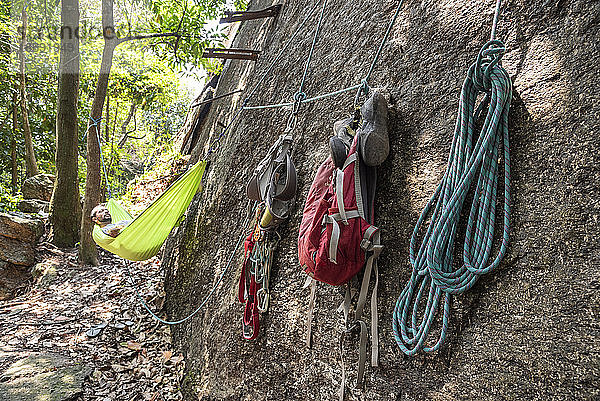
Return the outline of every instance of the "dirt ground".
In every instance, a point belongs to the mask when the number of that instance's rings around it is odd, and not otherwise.
[[[12,300],[0,303],[0,377],[15,362],[31,355],[50,354],[68,358],[73,364],[87,367],[89,372],[82,385],[81,392],[75,394],[76,400],[182,400],[179,389],[184,363],[183,356],[174,352],[171,345],[169,328],[153,319],[142,307],[130,282],[124,261],[101,251],[99,267],[77,265],[76,249],[61,250],[48,243],[38,245],[38,264],[35,271],[43,273],[23,294]],[[133,263],[129,266],[134,283],[150,306],[159,312],[163,304],[162,272],[157,257],[145,262]]]

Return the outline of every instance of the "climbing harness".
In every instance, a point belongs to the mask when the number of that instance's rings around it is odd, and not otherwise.
[[[508,243],[510,220],[510,160],[508,126],[508,117],[512,92],[512,83],[509,75],[499,62],[506,50],[503,43],[494,38],[501,2],[497,0],[491,40],[482,47],[475,62],[471,65],[462,87],[458,116],[447,168],[442,180],[422,212],[415,226],[410,243],[410,262],[413,268],[411,276],[396,303],[393,318],[393,328],[395,339],[400,349],[407,355],[415,355],[418,351],[435,352],[443,344],[447,334],[452,297],[471,288],[480,276],[495,269],[505,255]],[[489,264],[493,246],[498,197],[498,183],[500,174],[499,161],[502,147],[503,153],[504,191],[501,197],[503,201],[503,233],[498,253]],[[466,230],[461,261],[455,261],[455,247],[460,228],[464,226],[466,217]],[[425,341],[435,325],[439,326],[439,338],[433,343]],[[475,130],[486,106],[487,112],[480,129]],[[475,108],[477,98],[482,92],[485,96],[479,106]],[[431,215],[427,230],[422,234],[425,221]],[[440,325],[439,309],[443,304],[443,312]]]
[[[279,241],[279,235],[276,231],[280,224],[287,219],[291,205],[297,189],[296,169],[291,159],[292,134],[283,134],[272,146],[263,160],[259,163],[247,185],[246,192],[249,199],[259,202],[253,223],[249,228],[249,232],[245,241],[245,253],[240,276],[238,297],[239,301],[245,305],[242,321],[242,332],[245,339],[251,340],[257,338],[259,331],[259,313],[267,312],[270,298],[269,283],[273,258],[273,253]]]

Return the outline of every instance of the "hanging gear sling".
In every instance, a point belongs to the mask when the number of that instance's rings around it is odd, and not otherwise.
[[[259,332],[259,313],[267,312],[270,300],[269,285],[270,273],[273,260],[273,252],[277,245],[279,236],[275,230],[289,215],[289,210],[297,189],[297,181],[296,170],[291,158],[292,135],[283,134],[271,148],[255,170],[246,188],[247,196],[250,200],[254,200],[258,205],[254,220],[250,228],[250,232],[244,243],[245,251],[239,283],[238,300],[245,305],[242,322],[243,332],[243,338],[250,340],[255,339]]]
[[[247,198],[260,202],[255,219],[245,243],[245,255],[239,282],[238,300],[245,305],[242,321],[243,335],[244,339],[253,340],[259,335],[259,313],[267,312],[270,298],[269,285],[270,272],[273,260],[273,252],[278,242],[279,236],[275,229],[287,218],[297,189],[297,181],[296,170],[291,157],[293,146],[293,133],[296,127],[301,104],[306,99],[306,95],[303,91],[314,50],[323,20],[327,0],[323,0],[319,18],[298,90],[294,95],[294,102],[284,132],[269,150],[254,172],[246,188]]]
[[[462,88],[457,120],[447,168],[442,181],[423,210],[415,226],[410,243],[410,262],[413,268],[411,277],[397,301],[393,316],[393,330],[395,339],[400,349],[407,355],[415,355],[418,351],[431,352],[438,350],[446,338],[452,297],[471,288],[480,276],[495,269],[505,255],[508,243],[510,216],[510,159],[508,129],[508,117],[512,92],[512,84],[509,75],[499,62],[506,49],[502,42],[494,39],[501,1],[497,1],[491,40],[480,51],[476,60],[470,67]],[[493,245],[497,203],[501,147],[503,151],[504,188],[503,201],[504,224],[502,238],[496,257],[488,265]],[[464,223],[460,211],[468,211],[461,266],[456,268],[454,259],[458,228]],[[433,343],[425,343],[442,303],[443,309],[439,338]],[[480,116],[486,106],[488,110],[480,130],[474,131]],[[429,213],[431,218],[424,236],[422,228]],[[483,92],[484,100],[475,108],[477,98]],[[472,198],[470,207],[464,204]],[[418,317],[418,311],[423,313],[422,319]]]

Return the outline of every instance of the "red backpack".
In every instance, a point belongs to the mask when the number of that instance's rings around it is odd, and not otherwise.
[[[311,284],[311,295],[307,326],[307,344],[310,348],[312,312],[314,306],[316,281],[320,281],[333,285],[341,285],[347,283],[365,266],[365,269],[354,318],[349,330],[355,327],[361,327],[361,348],[359,361],[358,382],[362,382],[366,360],[366,350],[367,330],[366,325],[361,319],[366,300],[371,273],[374,269],[376,279],[371,301],[372,337],[372,366],[378,365],[377,302],[377,259],[381,251],[379,229],[373,225],[376,178],[376,169],[365,165],[362,161],[357,147],[359,142],[360,131],[353,141],[342,169],[336,169],[330,157],[322,163],[317,172],[308,194],[299,231],[298,246],[299,262],[310,277],[306,284]],[[338,310],[343,310],[347,321],[350,308],[351,294],[348,286],[345,300]],[[345,373],[342,369],[342,390],[344,387]]]

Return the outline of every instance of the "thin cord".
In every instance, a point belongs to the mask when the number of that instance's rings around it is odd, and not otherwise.
[[[218,96],[213,97],[213,98],[198,102],[191,105],[190,108],[194,108],[207,103],[211,103],[214,101],[221,99],[225,97],[231,96],[238,93],[243,91],[242,89],[238,89]]]
[[[494,41],[495,39],[498,21],[499,19],[502,0],[497,0],[496,5],[495,14],[494,16],[492,28],[490,41]]]
[[[394,15],[389,25],[382,41],[372,62],[369,70],[367,74],[364,79],[365,82],[368,82],[369,79],[380,56],[383,48],[387,41],[389,37],[391,30],[397,19],[400,11],[403,4],[403,0],[400,0]]]
[[[346,88],[320,95],[310,98],[303,100],[302,103],[307,103],[324,99],[325,98],[341,94],[350,91],[359,89],[363,84],[359,84],[352,86]],[[247,110],[256,110],[272,108],[287,107],[292,107],[294,104],[294,102],[287,102],[283,103],[273,104],[250,106],[245,106],[244,109]]]
[[[304,70],[303,75],[298,91],[298,93],[303,93],[303,89],[307,76],[309,68],[310,63],[313,55],[316,44],[320,31],[322,24],[327,3],[327,0],[323,0],[321,11],[316,29],[313,38],[312,44],[307,59]]]
[[[101,164],[101,166],[104,176],[109,200],[112,196],[111,191],[105,164],[104,163],[102,149],[99,137],[100,137],[99,132],[98,126],[102,119],[102,116],[95,120],[91,115],[89,120],[93,121],[88,125],[87,133],[91,127],[95,127],[96,135],[99,148],[99,152]]]
[[[169,325],[175,325],[180,324],[190,319],[200,311],[210,299],[223,279],[230,267],[233,259],[240,245],[246,236],[244,232],[239,238],[229,258],[225,268],[219,277],[217,281],[200,305],[190,314],[184,318],[174,321],[168,321],[161,318],[154,313],[148,306],[142,297],[138,289],[133,280],[127,261],[125,262],[126,270],[137,297],[141,304],[152,317],[161,323]]]

